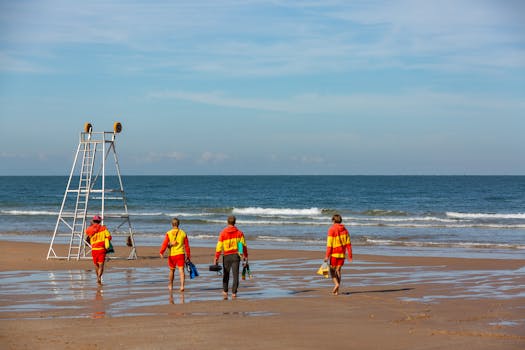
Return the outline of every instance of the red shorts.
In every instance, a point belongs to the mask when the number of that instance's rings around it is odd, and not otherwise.
[[[330,266],[335,267],[339,267],[344,265],[345,258],[342,258],[330,257]]]
[[[92,250],[92,255],[93,261],[96,266],[100,263],[104,263],[105,262],[106,252],[103,248],[102,250]]]
[[[183,254],[178,254],[180,255],[170,256],[168,258],[168,264],[170,268],[170,269],[174,269],[178,266],[180,267],[184,267],[185,261],[185,255]]]

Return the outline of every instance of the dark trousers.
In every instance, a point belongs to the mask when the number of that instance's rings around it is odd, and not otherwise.
[[[232,293],[236,295],[239,283],[239,277],[240,257],[237,253],[223,256],[223,291],[227,293],[228,291],[228,287],[230,275],[230,269],[233,275]]]

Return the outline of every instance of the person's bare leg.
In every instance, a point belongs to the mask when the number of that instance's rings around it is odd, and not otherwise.
[[[334,268],[329,269],[331,270],[330,271],[334,285],[332,292],[333,295],[337,295],[339,294],[339,290],[341,278],[341,268],[342,267],[338,266]]]
[[[336,274],[338,281],[338,285],[336,293],[337,296],[339,294],[339,290],[341,285],[341,272],[342,266],[340,266],[336,268]]]
[[[96,268],[97,274],[97,282],[98,284],[102,284],[102,275],[104,271],[104,262],[97,264],[97,270]]]
[[[97,282],[99,285],[103,283],[101,282],[100,269],[100,264],[97,264],[96,266],[96,270]]]
[[[171,291],[173,288],[174,272],[175,272],[174,269],[170,268],[169,276],[169,280],[168,289]]]
[[[178,269],[179,269],[180,283],[180,290],[182,293],[185,289],[185,277],[184,268],[183,266],[179,266]]]

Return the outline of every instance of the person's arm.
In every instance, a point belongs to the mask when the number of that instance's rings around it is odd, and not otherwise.
[[[188,237],[186,235],[184,238],[184,246],[186,254],[186,260],[191,260],[191,253],[189,243]]]
[[[90,246],[91,244],[91,240],[92,230],[90,225],[89,228],[88,226],[85,232],[86,238],[85,236],[85,240]]]
[[[106,231],[105,236],[106,239],[111,240],[112,240],[112,237],[110,231],[106,228],[108,227],[104,227],[105,231]]]
[[[348,243],[346,247],[347,249],[348,254],[348,258],[349,262],[352,262],[353,258],[352,250],[352,246],[350,238],[350,236],[348,233]]]
[[[247,263],[248,259],[248,250],[247,245],[244,245],[243,251],[244,259]]]
[[[218,243],[217,241],[215,256],[214,260],[214,264],[217,264],[218,262],[218,260],[222,252],[223,248],[222,235],[220,235],[219,238]]]
[[[333,247],[332,249],[333,242],[333,238],[330,231],[332,230],[330,228],[327,235],[327,245],[326,250],[325,257],[324,261],[327,262],[329,259],[332,253]]]
[[[168,246],[169,240],[168,234],[167,236],[166,234],[165,237],[160,249],[159,253],[161,258],[163,258],[163,255]]]
[[[246,242],[244,235],[242,237],[242,242],[241,240],[243,247],[243,257],[244,261],[248,262],[248,250]]]

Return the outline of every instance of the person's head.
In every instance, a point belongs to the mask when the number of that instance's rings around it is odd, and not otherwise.
[[[171,222],[173,228],[174,227],[178,227],[180,222],[178,218],[173,218]]]
[[[102,220],[101,216],[97,215],[96,215],[92,218],[92,222],[98,224],[99,224],[103,221]]]
[[[342,223],[342,218],[340,214],[334,214],[332,218],[332,221],[335,223]]]
[[[232,215],[233,216],[229,216],[227,220],[228,225],[230,225],[234,226],[236,222],[236,217]]]

